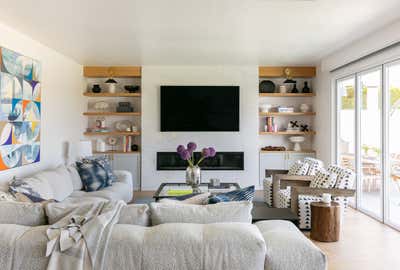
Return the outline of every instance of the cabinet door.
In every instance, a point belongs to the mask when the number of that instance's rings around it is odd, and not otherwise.
[[[139,190],[140,186],[140,155],[138,154],[116,154],[114,155],[113,164],[113,169],[116,170],[125,170],[131,172],[134,190]]]
[[[284,153],[260,153],[260,165],[259,163],[260,171],[260,181],[266,177],[266,170],[281,170],[285,169],[286,162],[285,158],[286,154]]]
[[[289,153],[287,154],[286,165],[286,169],[289,169],[295,162],[299,160],[303,160],[306,157],[315,157],[315,154],[313,153]]]

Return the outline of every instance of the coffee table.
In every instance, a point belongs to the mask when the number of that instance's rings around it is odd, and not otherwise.
[[[292,212],[290,208],[274,208],[270,207],[264,202],[253,202],[252,219],[253,223],[256,222],[266,220],[285,220],[293,222],[297,227],[299,219],[296,214]]]
[[[191,187],[185,183],[162,183],[157,190],[154,195],[153,198],[157,201],[164,198],[175,198],[182,195],[186,195],[183,193],[192,191]],[[239,184],[235,183],[222,183],[221,182],[219,186],[213,186],[209,183],[202,183],[199,187],[202,193],[205,192],[210,192],[211,194],[227,192],[235,190],[240,189],[240,188]],[[168,193],[172,190],[176,191],[178,190],[184,192],[180,195],[175,195],[177,194],[172,195]]]

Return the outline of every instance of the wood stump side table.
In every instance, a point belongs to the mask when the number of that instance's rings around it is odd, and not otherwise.
[[[334,242],[338,241],[340,236],[341,214],[341,208],[339,203],[335,202],[331,202],[330,204],[326,204],[321,202],[311,202],[311,239],[316,240],[322,242]]]

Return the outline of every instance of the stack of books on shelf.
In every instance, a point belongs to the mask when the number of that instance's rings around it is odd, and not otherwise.
[[[277,124],[275,124],[274,119],[274,117],[266,117],[266,123],[265,128],[264,128],[266,132],[277,132],[278,130]]]
[[[131,136],[123,136],[122,141],[122,151],[125,152],[131,152],[132,138]]]

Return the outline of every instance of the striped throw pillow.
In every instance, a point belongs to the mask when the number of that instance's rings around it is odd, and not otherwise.
[[[222,202],[239,201],[251,201],[254,199],[255,193],[255,187],[254,185],[245,188],[232,191],[229,192],[216,194],[211,196],[208,200],[208,204],[213,204]]]

